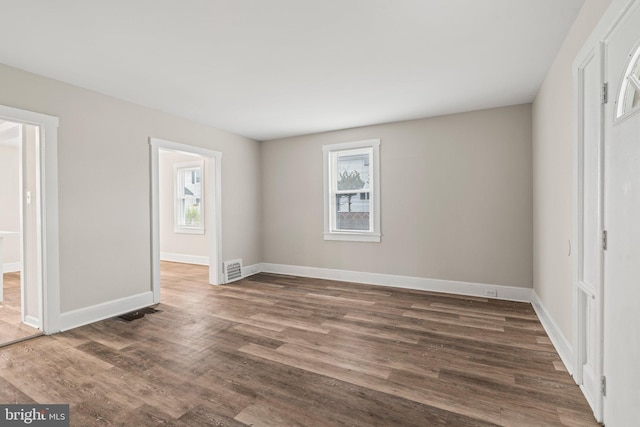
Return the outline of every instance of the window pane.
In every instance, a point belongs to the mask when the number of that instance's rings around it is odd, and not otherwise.
[[[338,191],[343,190],[348,190],[369,189],[369,154],[358,154],[356,155],[345,155],[337,157],[337,164],[336,171],[337,175],[336,179]]]
[[[368,193],[355,193],[336,194],[336,230],[349,230],[370,231],[370,202]]]
[[[202,189],[201,178],[202,172],[200,167],[186,167],[177,169],[177,174],[178,198],[177,223],[178,227],[193,228],[202,228]]]
[[[631,75],[635,76],[639,81],[640,79],[640,60],[638,60],[635,66],[635,67],[631,73]]]
[[[622,113],[622,114],[626,113],[630,111],[639,105],[640,97],[640,92],[633,87],[631,83],[627,83],[627,85]]]
[[[197,198],[201,198],[201,194],[200,171],[197,169],[182,170],[183,176],[182,182],[184,186],[183,190],[183,194],[185,197],[192,196]]]
[[[622,87],[622,100],[617,113],[617,117],[620,117],[626,113],[632,111],[640,105],[640,48],[634,55],[635,63],[630,66],[625,76],[626,80]]]
[[[200,198],[197,198],[188,196],[183,199],[182,221],[182,225],[193,227],[201,227],[201,207]]]

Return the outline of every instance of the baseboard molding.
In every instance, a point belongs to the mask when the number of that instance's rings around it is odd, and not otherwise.
[[[573,375],[574,369],[574,358],[572,346],[553,319],[546,308],[542,303],[536,292],[532,291],[532,305],[543,327],[547,333],[566,368],[569,374]]]
[[[21,272],[22,270],[22,262],[15,262],[11,263],[4,263],[2,266],[3,270],[3,273]]]
[[[258,273],[262,272],[262,264],[258,263],[259,264],[255,264],[242,267],[242,277],[245,278]]]
[[[409,289],[482,297],[524,302],[531,302],[532,288],[525,288],[496,285],[415,277],[341,270],[267,263],[262,263],[260,271],[271,273],[332,280],[336,280],[386,286]],[[495,291],[496,296],[487,296],[486,291]]]
[[[38,329],[40,329],[40,324],[39,319],[36,318],[32,316],[27,315],[25,318],[23,323],[24,323],[29,326]]]
[[[60,314],[61,332],[116,316],[148,306],[153,305],[153,293],[150,291],[143,293],[76,310],[63,313]]]
[[[169,253],[162,252],[160,255],[160,259],[163,261],[167,261],[174,262],[190,264],[203,265],[209,266],[209,257],[204,256],[190,255],[183,254]]]

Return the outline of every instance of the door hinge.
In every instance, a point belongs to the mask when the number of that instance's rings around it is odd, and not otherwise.
[[[607,230],[603,230],[602,233],[602,248],[603,250],[607,250],[608,239],[608,235]]]
[[[602,89],[602,104],[607,104],[608,102],[608,83],[604,83]]]
[[[607,377],[603,376],[601,378],[601,392],[603,396],[606,396],[606,378]]]

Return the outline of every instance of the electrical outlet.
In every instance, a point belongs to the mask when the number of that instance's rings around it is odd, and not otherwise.
[[[484,294],[484,296],[496,298],[497,296],[497,290],[493,289],[485,289]]]

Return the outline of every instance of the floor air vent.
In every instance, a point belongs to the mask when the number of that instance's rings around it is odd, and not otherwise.
[[[160,311],[152,307],[147,307],[142,309],[141,309],[118,316],[121,319],[129,322],[143,317],[147,314],[151,314],[156,313]]]
[[[238,280],[242,278],[242,260],[240,259],[235,260],[227,261],[223,263],[224,271],[224,275],[225,283],[229,283]]]

